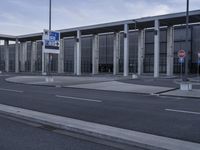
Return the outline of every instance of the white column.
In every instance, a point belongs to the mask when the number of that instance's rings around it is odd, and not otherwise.
[[[31,72],[34,72],[35,70],[35,64],[37,55],[37,51],[36,42],[32,42],[32,46],[31,55]]]
[[[58,73],[64,73],[64,41],[62,38],[60,41],[60,53],[58,55]]]
[[[174,67],[173,63],[174,65],[174,30],[173,26],[171,26],[167,28],[167,76],[173,76],[173,71]]]
[[[77,53],[76,58],[77,56],[76,60],[77,58],[77,69],[76,67],[77,71],[78,72],[76,72],[78,76],[81,75],[81,32],[79,29],[77,32],[77,39],[76,43]]]
[[[4,41],[5,51],[5,71],[8,72],[9,72],[9,41],[7,40]]]
[[[142,74],[144,71],[143,67],[144,65],[145,49],[145,30],[143,29],[144,30],[139,30],[138,37],[138,75],[142,75]]]
[[[92,52],[92,73],[93,75],[98,74],[99,70],[99,40],[98,35],[94,35],[93,37]]]
[[[16,39],[15,48],[15,73],[19,73],[19,41],[20,40]]]
[[[120,38],[119,33],[115,33],[114,36],[114,44],[113,59],[113,75],[115,75],[119,73],[119,59],[120,47],[119,42],[120,44]]]
[[[160,62],[159,64],[160,52],[160,33],[159,24],[159,20],[155,20],[155,29],[154,33],[155,31],[154,38],[154,76],[155,78],[159,77],[159,66]]]
[[[21,69],[21,71],[24,72],[25,70],[25,64],[27,57],[27,42],[23,42],[22,44],[21,42],[21,48],[20,59],[21,65],[20,63]]]
[[[129,38],[128,31],[129,33],[129,28],[128,24],[125,24],[124,27],[124,76],[128,76],[129,72]]]

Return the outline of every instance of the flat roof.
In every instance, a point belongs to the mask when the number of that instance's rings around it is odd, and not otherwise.
[[[154,27],[154,22],[155,20],[159,20],[160,22],[160,26],[171,26],[176,25],[185,24],[186,20],[186,12],[182,12],[180,13],[176,13],[163,15],[146,17],[135,19],[120,21],[108,23],[94,25],[78,27],[66,29],[58,30],[57,31],[61,32],[61,37],[76,36],[77,32],[77,30],[81,30],[82,34],[85,35],[102,33],[111,32],[116,32],[123,31],[124,27],[124,24],[129,24],[130,31],[131,30],[135,29],[135,23],[137,28],[137,29],[150,28]],[[20,41],[26,41],[41,40],[42,38],[42,32],[38,33],[24,35],[16,36]],[[190,16],[189,19],[189,23],[196,23],[200,22],[200,10],[189,11]],[[11,37],[15,37],[13,36],[8,36],[8,38]],[[4,36],[5,38],[7,37],[5,36]]]
[[[2,34],[0,34],[0,40],[8,40],[15,41],[17,37],[17,36],[8,35]]]

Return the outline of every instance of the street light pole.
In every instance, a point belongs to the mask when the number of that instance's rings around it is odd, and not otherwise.
[[[188,75],[189,61],[189,0],[187,0],[186,13],[186,43],[185,41],[186,45],[186,55],[185,70],[185,80],[187,80]]]
[[[51,16],[52,6],[52,2],[53,1],[49,0],[49,31],[51,31],[51,18],[52,14]],[[51,63],[52,55],[53,54],[49,53],[49,60],[48,69],[49,75],[50,77],[51,69]]]
[[[51,0],[49,0],[49,30],[51,30],[51,7],[52,5]]]

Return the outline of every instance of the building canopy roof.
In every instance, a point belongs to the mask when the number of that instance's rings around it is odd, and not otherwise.
[[[124,24],[129,24],[129,26],[130,30],[139,29],[150,28],[154,27],[154,23],[155,19],[160,21],[160,26],[171,26],[176,25],[185,24],[186,20],[186,12],[181,12],[183,13],[177,13],[164,15],[147,17],[137,19],[120,21],[108,23],[101,24],[88,26],[79,27],[67,29],[59,30],[57,31],[61,32],[61,36],[64,37],[72,36],[76,36],[77,32],[77,30],[81,30],[82,35],[86,35],[103,33],[112,32],[116,32],[123,31],[124,29]],[[26,41],[41,40],[42,38],[42,33],[43,32],[39,33],[24,35],[17,36],[17,37],[20,41]],[[199,23],[200,21],[200,10],[196,10],[194,11],[190,11],[189,23]],[[2,35],[0,35],[0,38],[9,39],[11,40],[16,37],[12,36]]]

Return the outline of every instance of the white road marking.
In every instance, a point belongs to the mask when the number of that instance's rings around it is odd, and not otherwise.
[[[83,101],[87,101],[101,103],[102,101],[101,100],[89,99],[84,98],[74,97],[66,96],[56,95],[56,97],[60,98],[71,99]]]
[[[6,91],[10,92],[23,93],[24,91],[17,90],[11,89],[0,88],[0,91]]]
[[[196,112],[188,111],[181,110],[169,109],[165,109],[165,111],[169,111],[173,112],[184,113],[198,115],[200,115],[200,112]]]

